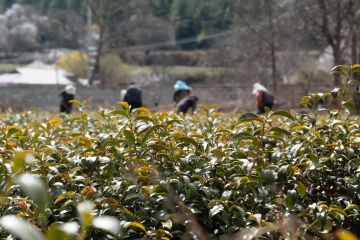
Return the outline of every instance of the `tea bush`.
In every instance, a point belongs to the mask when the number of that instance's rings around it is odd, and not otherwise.
[[[326,94],[312,94],[301,99],[303,105],[311,106],[326,102],[331,98],[340,99],[338,107],[334,110],[323,109],[324,113],[319,115],[302,114],[291,111],[268,111],[265,115],[245,114],[239,117],[216,112],[213,108],[202,107],[197,115],[185,116],[169,113],[150,113],[145,107],[131,111],[126,103],[120,102],[121,108],[92,110],[76,101],[78,112],[69,116],[27,112],[23,113],[6,113],[1,116],[0,139],[0,161],[1,213],[0,224],[3,228],[0,233],[1,239],[13,239],[9,234],[25,240],[60,239],[249,239],[257,238],[274,239],[323,239],[336,232],[339,239],[356,239],[350,231],[359,235],[360,173],[360,120],[348,113],[352,105],[345,101],[352,74],[360,70],[359,65],[334,67],[333,73],[345,75],[345,86]]]

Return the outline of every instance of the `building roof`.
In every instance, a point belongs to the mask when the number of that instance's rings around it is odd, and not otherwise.
[[[66,72],[62,70],[58,70],[55,66],[46,65],[48,66],[41,66],[33,63],[25,67],[20,68],[19,67],[15,73],[11,73],[5,74],[0,75],[0,85],[64,85],[71,84],[71,82],[66,76]]]

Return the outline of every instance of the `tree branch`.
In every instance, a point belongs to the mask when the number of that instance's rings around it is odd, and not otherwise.
[[[244,21],[244,22],[247,27],[251,32],[255,34],[262,40],[268,44],[271,45],[271,41],[268,39],[266,37],[253,27],[243,14],[239,11],[238,10],[236,14]]]
[[[321,12],[321,27],[322,31],[327,39],[332,48],[335,48],[336,45],[332,35],[329,28],[328,17],[328,12],[325,0],[317,0],[320,12]]]

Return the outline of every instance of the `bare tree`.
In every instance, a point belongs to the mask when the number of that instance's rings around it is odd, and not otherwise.
[[[359,16],[358,11],[360,6],[360,2],[356,0],[306,0],[302,1],[297,1],[298,10],[302,12],[302,21],[311,21],[313,34],[320,34],[326,41],[331,48],[335,66],[336,65],[344,64],[346,60],[346,52],[350,51],[352,61],[358,61],[358,45],[357,41],[358,35],[357,24],[359,20]],[[334,84],[339,85],[341,79],[337,75],[334,80]]]
[[[96,46],[96,50],[95,61],[91,76],[89,80],[89,84],[93,84],[94,81],[100,70],[100,61],[106,49],[110,45],[109,43],[115,34],[114,29],[111,28],[113,24],[120,18],[116,18],[119,13],[123,10],[125,10],[124,5],[127,4],[123,1],[115,0],[87,0],[87,4],[91,9],[98,31],[98,37]]]
[[[265,85],[271,85],[275,94],[277,91],[278,83],[280,76],[278,64],[278,53],[280,49],[280,43],[281,39],[279,39],[281,28],[277,25],[281,24],[281,20],[282,14],[280,10],[283,6],[278,1],[268,0],[264,0],[260,2],[249,1],[244,5],[244,1],[240,1],[234,13],[235,15],[237,26],[247,28],[246,34],[250,34],[252,37],[252,41],[257,42],[265,46],[260,53],[258,45],[252,49],[253,53],[258,56],[263,55],[270,60],[271,84],[270,84],[265,80]],[[254,13],[258,15],[262,17],[254,17]]]

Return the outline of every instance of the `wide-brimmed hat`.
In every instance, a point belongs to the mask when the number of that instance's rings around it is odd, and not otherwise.
[[[252,94],[256,94],[259,90],[260,91],[268,92],[267,88],[261,84],[260,83],[256,83],[253,85],[253,89]]]
[[[174,86],[174,89],[177,90],[189,90],[190,88],[185,82],[181,80],[177,80],[177,81]]]
[[[73,96],[76,92],[76,87],[74,85],[70,84],[66,86],[65,89],[66,93],[71,94],[73,94]]]

